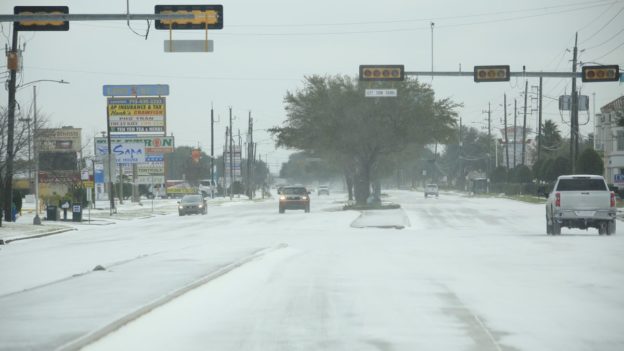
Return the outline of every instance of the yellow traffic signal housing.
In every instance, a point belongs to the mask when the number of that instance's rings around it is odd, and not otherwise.
[[[582,66],[582,82],[599,82],[614,81],[618,81],[620,74],[618,65],[606,65],[602,66]]]
[[[359,79],[362,81],[404,81],[404,65],[359,65]]]
[[[494,65],[492,66],[474,66],[474,82],[491,82],[510,81],[510,65]]]
[[[173,29],[183,29],[187,30],[192,29],[223,29],[223,5],[155,5],[155,14],[194,14],[196,18],[188,19],[162,20],[155,20],[155,28],[164,30]]]
[[[42,21],[15,21],[15,27],[17,31],[69,31],[69,21],[47,20]],[[14,15],[36,15],[59,14],[68,14],[70,9],[66,6],[14,6]]]

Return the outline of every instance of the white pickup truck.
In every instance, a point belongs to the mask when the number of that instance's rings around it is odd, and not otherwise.
[[[595,175],[564,175],[559,177],[552,191],[549,195],[546,204],[546,218],[547,234],[552,235],[561,235],[561,227],[586,229],[590,227],[597,228],[600,235],[608,235],[615,234],[616,228],[616,205],[615,194],[610,191],[603,177]]]

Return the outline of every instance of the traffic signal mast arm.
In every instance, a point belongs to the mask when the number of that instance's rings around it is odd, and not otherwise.
[[[99,21],[122,20],[180,20],[184,19],[191,20],[196,19],[196,15],[192,13],[182,14],[166,14],[162,13],[160,14],[45,14],[11,15],[0,15],[0,22],[24,22],[28,21],[39,22],[66,21]],[[205,15],[200,15],[202,19],[208,20]]]
[[[582,78],[582,73],[578,72],[574,73],[575,72],[510,72],[510,77],[538,77],[561,78]],[[447,76],[454,77],[461,76],[474,77],[474,71],[459,71],[455,72],[451,71],[439,71],[435,72],[427,71],[406,71],[403,73],[407,76]]]

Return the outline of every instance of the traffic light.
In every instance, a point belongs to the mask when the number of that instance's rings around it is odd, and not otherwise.
[[[163,30],[174,29],[223,29],[223,5],[155,5],[155,14],[192,14],[196,17],[192,19],[158,20],[155,21],[155,29],[165,29]]]
[[[620,74],[618,65],[606,65],[602,66],[582,66],[582,82],[595,82],[618,81],[619,79]]]
[[[69,21],[46,20],[42,21],[15,21],[15,29],[18,31],[69,31]],[[36,15],[59,14],[68,14],[70,9],[66,6],[14,6],[14,15]]]
[[[362,81],[404,81],[404,65],[359,65],[359,79]]]
[[[491,82],[510,81],[510,65],[495,65],[493,66],[474,66],[474,82]]]

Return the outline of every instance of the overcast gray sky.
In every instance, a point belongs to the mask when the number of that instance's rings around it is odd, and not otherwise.
[[[64,79],[72,84],[38,83],[38,106],[49,116],[53,125],[70,125],[83,128],[86,139],[106,129],[106,100],[102,93],[102,84],[170,84],[170,95],[167,99],[167,130],[175,135],[177,145],[199,145],[208,153],[210,145],[210,108],[212,103],[221,121],[216,125],[216,154],[221,152],[229,105],[234,109],[234,129],[246,130],[247,116],[251,109],[258,130],[255,139],[260,142],[258,151],[264,159],[267,154],[272,171],[277,172],[291,151],[276,150],[270,136],[263,130],[281,123],[285,118],[283,99],[286,91],[301,88],[304,75],[339,74],[357,75],[359,64],[405,64],[407,71],[431,70],[431,22],[435,23],[433,33],[434,70],[472,70],[474,65],[507,64],[515,71],[521,71],[523,64],[528,71],[570,71],[575,31],[579,33],[579,61],[624,65],[624,1],[527,0],[523,1],[452,0],[418,1],[317,0],[313,1],[278,0],[244,0],[219,2],[130,0],[131,13],[153,13],[155,4],[223,4],[225,28],[208,32],[215,45],[214,53],[163,53],[163,42],[170,33],[151,28],[147,40],[131,32],[124,22],[71,22],[69,32],[27,32],[19,34],[21,42],[27,44],[23,55],[24,69],[20,76],[22,83],[40,79]],[[507,93],[509,105],[517,98],[521,107],[524,79],[513,79],[509,82],[475,84],[471,78],[420,77],[423,81],[431,83],[438,98],[449,97],[464,104],[460,114],[465,122],[477,127],[487,118],[483,112],[491,101],[493,126],[501,127],[503,94]],[[1,0],[0,14],[12,14],[14,5],[68,5],[71,13],[126,13],[126,0],[91,1]],[[568,114],[561,115],[553,98],[570,91],[571,79],[544,79],[544,117],[558,123],[564,134],[569,134]],[[596,109],[624,94],[624,85],[617,83],[582,83],[578,80],[583,95],[595,96]],[[173,39],[204,39],[204,31],[173,31]],[[17,98],[22,107],[32,101],[32,87],[18,90]],[[2,23],[1,43],[8,44],[10,24]],[[134,31],[145,34],[146,21],[131,22]],[[593,118],[580,129],[585,136],[593,130]],[[0,104],[7,105],[7,90],[1,89]],[[530,89],[539,83],[536,78],[528,80]],[[587,122],[589,116],[581,112],[580,123]],[[534,113],[528,125],[536,126]]]

